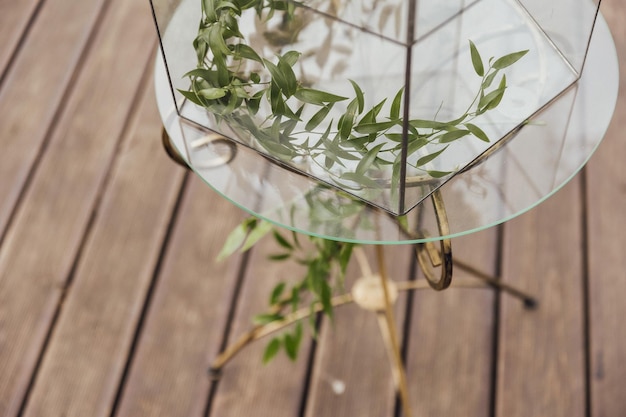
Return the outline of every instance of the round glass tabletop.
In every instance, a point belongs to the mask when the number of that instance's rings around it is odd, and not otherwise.
[[[532,118],[501,147],[481,163],[456,175],[439,189],[447,219],[447,228],[438,226],[442,209],[434,210],[429,197],[405,216],[397,217],[366,204],[340,191],[272,162],[253,150],[216,137],[206,130],[179,117],[172,95],[165,67],[160,54],[156,59],[155,78],[157,103],[166,130],[176,148],[194,172],[223,197],[253,215],[290,230],[329,239],[370,244],[406,244],[451,238],[479,231],[507,221],[535,207],[564,186],[587,162],[603,138],[612,116],[617,99],[619,78],[617,58],[614,44],[605,20],[599,15],[581,79]]]

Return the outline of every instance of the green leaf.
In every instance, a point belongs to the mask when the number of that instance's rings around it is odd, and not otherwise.
[[[483,82],[482,87],[482,89],[485,89],[490,87],[493,82],[493,81],[497,75],[499,70],[495,70],[497,71],[494,71],[487,76]]]
[[[323,106],[327,103],[332,103],[340,101],[347,100],[348,98],[332,94],[322,91],[314,89],[306,88],[298,88],[294,95],[297,99],[306,103]]]
[[[338,155],[334,152],[331,150],[326,150],[322,153],[325,157],[325,168],[330,169],[335,165],[333,164],[337,163],[342,166],[345,167],[345,165]]]
[[[416,166],[420,166],[424,165],[433,160],[437,157],[447,149],[447,146],[438,151],[420,158],[416,163]]]
[[[451,142],[468,135],[471,134],[469,130],[458,129],[460,130],[456,130],[450,131],[444,134],[439,137],[439,143],[447,143]]]
[[[269,363],[276,355],[279,351],[281,346],[281,341],[277,338],[273,338],[268,344],[264,352],[262,361],[265,364]]]
[[[262,146],[275,156],[281,158],[287,159],[291,159],[295,154],[294,150],[282,144],[278,143],[274,141],[264,141],[259,137],[256,138],[260,140]]]
[[[217,82],[217,71],[210,70],[203,68],[197,68],[190,71],[183,75],[183,79],[188,77],[191,78],[195,77],[203,79],[207,81],[214,86]]]
[[[400,133],[386,133],[384,136],[390,140],[394,142],[396,142],[401,143],[403,139],[404,135]]]
[[[386,99],[383,99],[382,101],[375,106],[363,116],[360,122],[361,123],[374,123],[376,120],[376,118],[380,112],[386,101]]]
[[[283,57],[279,58],[278,68],[281,72],[286,83],[285,88],[283,88],[283,91],[287,97],[291,96],[296,92],[298,83],[295,74],[293,70],[289,64]]]
[[[469,41],[470,45],[471,59],[475,72],[481,77],[485,76],[484,75],[484,68],[482,60],[478,51],[474,43],[471,40]]]
[[[282,61],[291,67],[295,65],[299,58],[301,54],[300,52],[294,51],[288,51],[282,56],[281,61]]]
[[[397,156],[392,167],[391,188],[391,192],[392,200],[397,201],[398,194],[401,176],[402,164],[402,155],[400,152]]]
[[[506,85],[506,77],[504,74],[498,88],[492,91],[480,99],[478,106],[479,112],[485,113],[484,111],[494,108],[499,104],[503,96]]]
[[[282,93],[282,91],[278,85],[272,80],[271,87],[269,90],[269,99],[271,107],[272,112],[274,116],[282,116],[284,112],[284,107],[285,105]]]
[[[409,231],[409,220],[407,215],[404,215],[396,217],[396,220],[398,223],[404,230]]]
[[[403,86],[398,92],[395,97],[392,103],[390,111],[390,118],[391,120],[395,120],[399,119],[400,115],[400,111],[402,100],[404,90]]]
[[[272,226],[269,222],[262,220],[257,221],[255,226],[250,232],[245,240],[241,249],[243,252],[249,249],[268,233],[272,230]]]
[[[238,250],[246,239],[247,236],[250,229],[256,226],[257,220],[251,217],[252,218],[247,219],[230,232],[226,239],[224,244],[220,252],[217,257],[218,261],[223,259],[231,255]]]
[[[394,121],[383,122],[373,123],[366,123],[357,125],[354,129],[357,133],[364,134],[368,134],[377,133],[388,129],[392,127],[398,123],[395,119]]]
[[[286,333],[284,337],[284,346],[288,357],[294,362],[297,358],[298,353],[302,338],[302,324],[298,323],[293,333],[294,334]]]
[[[239,8],[234,4],[228,1],[220,1],[215,9],[216,10],[220,10],[224,8],[228,8],[231,9],[236,12],[239,12]]]
[[[225,96],[226,94],[226,89],[222,88],[208,88],[198,91],[198,95],[203,97],[209,100],[214,100]]]
[[[330,105],[321,107],[319,111],[314,114],[305,126],[305,130],[310,131],[314,130],[327,116],[330,110],[332,105]]]
[[[250,79],[253,83],[258,84],[261,82],[261,79],[259,74],[255,72],[252,72],[250,75]]]
[[[437,130],[441,130],[445,129],[449,127],[448,123],[430,120],[415,119],[408,121],[410,125],[416,128],[433,129]]]
[[[436,178],[441,178],[446,176],[452,173],[452,171],[444,171],[428,170],[427,172],[431,177]]]
[[[320,280],[321,287],[320,289],[319,298],[322,305],[323,311],[328,317],[332,319],[333,317],[332,294],[332,290],[326,280]]]
[[[298,121],[302,121],[301,120],[297,112],[294,113],[289,106],[285,103],[284,102],[282,115],[292,120]]]
[[[293,287],[291,291],[291,294],[290,303],[293,311],[296,311],[298,309],[300,300],[300,292],[298,287]]]
[[[515,63],[529,52],[528,50],[525,50],[513,53],[504,56],[498,59],[493,63],[492,67],[496,69],[503,69],[510,66]]]
[[[213,21],[217,19],[215,12],[214,0],[202,0],[202,4],[203,10],[208,20]]]
[[[270,305],[274,305],[278,303],[282,294],[283,293],[286,286],[286,282],[281,282],[276,285],[272,291],[270,298]]]
[[[447,122],[448,128],[445,129],[447,130],[455,130],[457,125],[467,118],[468,117],[468,113],[466,113],[464,114],[458,118],[451,121]]]
[[[477,126],[473,124],[469,123],[464,123],[465,127],[475,136],[479,139],[486,142],[490,142],[489,138],[488,137],[484,131]]]
[[[339,177],[345,180],[352,181],[358,184],[362,187],[365,187],[377,189],[382,186],[374,180],[366,176],[351,172],[345,172]]]
[[[272,77],[272,80],[281,91],[287,91],[288,83],[287,79],[279,67],[273,63],[267,60],[263,59],[264,64],[269,71]],[[274,95],[271,97],[274,98]]]
[[[218,23],[209,29],[208,40],[209,46],[213,52],[214,55],[219,55],[226,56],[231,55],[231,51],[226,44],[223,37],[221,27]]]
[[[348,265],[351,258],[353,249],[355,245],[351,243],[344,243],[341,248],[339,254],[339,259],[340,270],[342,274],[345,274]]]
[[[193,103],[200,106],[204,106],[204,104],[199,98],[196,94],[195,92],[191,91],[181,90],[183,89],[178,89],[178,90],[185,98],[189,100]]]
[[[275,239],[278,244],[284,248],[289,250],[293,250],[294,248],[292,244],[283,236],[276,230],[274,230],[273,233]]]
[[[284,253],[282,254],[277,254],[269,255],[268,258],[269,260],[278,262],[286,260],[290,258],[292,254],[288,253]]]
[[[253,319],[253,323],[257,325],[263,325],[284,319],[284,317],[279,314],[272,314],[264,313],[266,314],[261,314],[255,315]]]
[[[416,139],[409,141],[409,144],[407,150],[407,156],[411,155],[419,149],[428,144],[428,140],[427,140],[423,138],[416,138]]]
[[[370,167],[373,163],[377,157],[380,151],[385,144],[384,143],[376,146],[370,150],[368,152],[361,160],[356,167],[355,172],[358,175],[363,175]]]
[[[230,82],[231,73],[228,68],[224,58],[220,55],[214,55],[213,60],[215,65],[217,69],[217,78],[218,82],[217,83],[218,86],[227,86]]]
[[[353,99],[350,103],[347,108],[346,113],[339,119],[338,126],[341,139],[347,140],[351,134],[358,105],[357,99]]]
[[[358,84],[352,80],[349,80],[351,83],[355,92],[358,104],[358,112],[359,114],[363,112],[364,106],[364,97],[363,92]]]
[[[253,48],[245,44],[237,44],[234,48],[235,54],[243,58],[259,62],[259,63],[264,64],[262,59]]]

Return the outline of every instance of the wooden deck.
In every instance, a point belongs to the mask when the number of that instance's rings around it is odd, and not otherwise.
[[[265,307],[268,283],[289,276],[293,269],[264,260],[273,247],[264,244],[247,257],[235,257],[221,264],[214,261],[226,234],[244,217],[200,182],[169,161],[159,143],[161,124],[154,103],[151,72],[157,43],[147,0],[0,0],[0,305],[0,416],[72,416],[349,417],[399,416],[387,361],[374,317],[351,306],[341,309],[334,324],[323,323],[317,343],[306,343],[296,364],[281,357],[268,366],[261,366],[262,343],[250,347],[228,365],[219,383],[208,379],[205,368],[226,342],[248,328],[251,316]],[[456,255],[542,296],[539,310],[525,311],[517,300],[486,290],[451,289],[443,293],[421,292],[401,298],[396,312],[404,337],[412,403],[416,416],[553,417],[626,417],[626,222],[626,91],[622,87],[614,120],[604,143],[582,174],[546,203],[502,227],[453,241]],[[603,0],[602,9],[613,31],[626,77],[626,4],[621,0]],[[410,247],[394,249],[394,276],[403,279],[410,273]],[[346,391],[338,395],[331,387],[336,380],[345,383]]]

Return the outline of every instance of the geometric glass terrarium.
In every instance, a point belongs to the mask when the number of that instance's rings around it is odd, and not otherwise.
[[[347,193],[396,215],[404,215],[449,179],[481,162],[523,127],[528,118],[547,105],[580,78],[600,2],[589,0],[384,0],[151,0],[175,104],[180,117],[241,145],[253,148],[267,159]]]

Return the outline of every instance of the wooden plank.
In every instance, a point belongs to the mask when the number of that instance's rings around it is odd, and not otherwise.
[[[254,417],[298,416],[302,399],[308,358],[311,346],[309,332],[305,331],[299,353],[298,360],[293,364],[282,351],[269,365],[262,365],[262,358],[268,339],[262,339],[245,348],[224,367],[211,409],[210,416],[223,417],[256,416]],[[291,282],[301,276],[302,267],[292,262],[273,262],[266,259],[269,254],[277,253],[281,251],[271,239],[263,242],[255,249],[250,258],[243,286],[239,298],[237,311],[232,324],[230,335],[231,342],[241,334],[251,328],[253,316],[267,311],[270,292],[279,281]]]
[[[154,34],[147,3],[116,1],[112,5],[94,44],[93,50],[80,77],[75,81],[76,87],[45,155],[12,225],[7,234],[0,256],[0,321],[2,325],[2,337],[0,341],[0,369],[4,370],[0,383],[0,414],[7,416],[15,415],[25,394],[47,333],[85,232],[91,213],[126,121],[139,82],[145,75],[145,68],[152,55],[150,45],[154,45]],[[3,158],[20,158],[21,152],[3,154]],[[28,146],[28,142],[19,146]]]
[[[119,160],[106,193],[98,210],[98,216],[76,271],[73,285],[63,303],[63,307],[30,396],[24,416],[109,416],[114,402],[145,299],[150,287],[154,271],[182,181],[184,171],[167,159],[160,142],[161,124],[154,100],[154,88],[147,88],[141,103],[140,112],[119,154]]]
[[[626,124],[626,90],[622,80],[615,113],[604,142],[589,164],[587,180],[589,276],[590,332],[590,368],[591,416],[604,417],[626,415],[626,402],[623,388],[626,383],[626,326],[624,322],[626,311],[623,295],[626,291],[624,246],[626,248],[626,236],[623,226],[626,209],[626,167],[623,160],[626,150],[623,135]],[[614,36],[620,65],[620,79],[626,79],[626,6],[622,1],[606,0],[602,2],[602,11]]]
[[[556,195],[538,207],[505,225],[504,258],[503,276],[505,281],[538,295],[539,307],[535,310],[527,310],[516,300],[506,296],[502,297],[500,323],[496,402],[496,415],[506,417],[526,416],[581,417],[586,415],[584,310],[582,305],[583,269],[580,178],[573,180]]]
[[[211,191],[200,179],[194,176],[186,192],[164,262],[137,349],[134,361],[124,388],[117,416],[170,416],[203,417],[210,385],[207,370],[210,362],[218,353],[237,279],[240,257],[236,256],[219,263],[215,260],[227,235],[243,219],[243,213],[233,209],[232,204]]]
[[[313,371],[310,392],[307,399],[306,416],[393,416],[395,401],[395,393],[389,358],[382,338],[376,314],[362,309],[354,303],[337,311],[333,322],[326,321],[321,331]],[[389,274],[394,281],[405,281],[409,278],[410,268],[411,247],[385,247]],[[405,318],[406,306],[406,293],[403,293],[396,303],[395,313],[398,330],[402,330]],[[363,274],[353,260],[346,280],[348,291],[352,283]],[[367,248],[370,261],[377,259],[371,247]],[[371,270],[376,271],[378,266],[372,261]]]
[[[72,86],[73,74],[97,20],[103,0],[80,2],[72,0],[47,0],[38,15],[28,36],[24,42],[19,53],[0,90],[0,125],[2,129],[2,151],[0,155],[0,236],[5,228],[10,216],[43,142],[55,121],[58,109],[68,88]],[[0,15],[13,23],[5,25],[0,22],[0,31],[11,30],[12,24],[17,24],[32,1],[1,1]],[[3,42],[0,50],[5,51],[9,50]]]
[[[39,2],[38,0],[25,0],[17,2],[9,0],[0,0],[0,45],[3,45],[0,49],[0,81],[10,59],[17,47],[20,40],[24,34],[32,15],[35,11]]]
[[[474,417],[490,415],[492,376],[492,361],[494,326],[494,292],[489,289],[468,289],[454,288],[455,281],[472,279],[471,275],[456,267],[451,288],[441,292],[426,290],[416,292],[413,297],[413,309],[410,324],[407,366],[411,385],[412,410],[416,416],[457,416]],[[496,228],[451,240],[454,257],[486,273],[496,275],[497,233]]]

